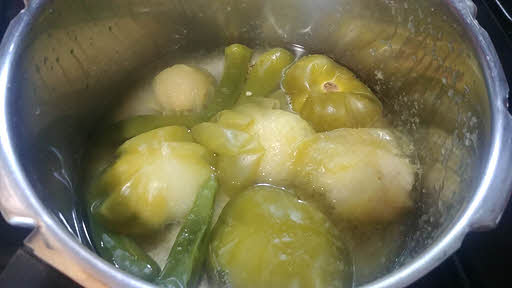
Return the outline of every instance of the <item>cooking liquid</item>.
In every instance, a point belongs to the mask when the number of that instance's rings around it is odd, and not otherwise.
[[[411,228],[407,215],[393,223],[382,225],[353,225],[332,221],[344,237],[343,241],[351,255],[354,268],[354,285],[358,286],[367,283],[392,270],[394,261],[398,258],[403,246],[405,237]],[[143,73],[144,77],[132,88],[117,108],[113,110],[109,119],[113,122],[139,115],[160,113],[152,88],[152,80],[160,71],[175,64],[184,64],[199,67],[208,71],[219,81],[222,75],[224,59],[224,49],[219,49],[212,52],[203,52],[178,58],[174,55],[170,55],[149,66]],[[182,223],[171,223],[164,230],[149,237],[135,239],[140,246],[162,267],[164,267],[171,248]],[[221,190],[217,195],[213,222],[216,221],[225,204],[230,200]],[[285,48],[294,52],[297,58],[308,54],[303,48],[297,45],[293,45]],[[254,53],[253,60],[263,53],[265,49],[256,49]],[[199,287],[208,287],[206,276]],[[331,216],[328,209],[318,206],[326,215]],[[290,107],[280,107],[284,110],[289,110]],[[286,187],[292,191],[294,187]]]

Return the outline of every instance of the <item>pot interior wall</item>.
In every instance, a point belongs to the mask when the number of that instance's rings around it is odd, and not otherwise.
[[[441,1],[405,0],[314,1],[270,0],[266,1],[228,0],[164,0],[131,1],[119,0],[68,1],[56,0],[40,8],[19,58],[12,92],[9,100],[10,130],[15,136],[17,155],[22,161],[25,171],[39,197],[61,223],[85,245],[90,245],[83,227],[80,209],[80,162],[87,137],[109,109],[114,106],[141,76],[145,68],[163,58],[179,60],[185,54],[212,51],[235,42],[254,47],[301,46],[308,52],[326,54],[351,68],[382,100],[396,127],[412,137],[421,168],[416,189],[417,205],[414,231],[393,269],[403,265],[423,251],[444,233],[472,196],[480,177],[478,163],[485,163],[490,121],[486,87],[478,59],[464,30],[448,6]]]

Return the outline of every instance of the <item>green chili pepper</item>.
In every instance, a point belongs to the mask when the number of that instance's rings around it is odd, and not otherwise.
[[[158,264],[148,255],[132,240],[128,237],[109,232],[101,225],[93,214],[93,208],[106,196],[100,191],[95,191],[94,187],[98,183],[94,180],[91,186],[93,192],[88,193],[86,199],[88,204],[86,209],[89,220],[89,230],[90,239],[97,253],[104,259],[112,264],[117,268],[147,281],[153,281],[159,274],[161,270]]]
[[[223,76],[216,90],[216,102],[214,106],[216,111],[209,116],[212,116],[221,111],[234,105],[243,89],[253,51],[249,48],[240,44],[233,44],[225,48],[225,56]]]
[[[256,97],[265,97],[279,88],[281,80],[283,76],[283,71],[293,62],[295,58],[293,54],[286,50],[281,48],[276,48],[269,50],[260,56],[250,71],[247,77],[247,81],[241,94],[239,101],[240,104],[251,98]]]
[[[170,115],[142,115],[123,120],[114,124],[108,129],[110,133],[105,135],[104,136],[110,143],[114,143],[118,146],[125,142],[125,141],[148,131],[167,126],[182,126],[191,127],[201,121],[197,115],[193,114],[174,114]]]
[[[119,269],[122,270],[147,281],[153,281],[159,274],[161,270],[157,263],[138,246],[134,241],[127,237],[108,232],[94,219],[90,219],[90,225],[91,239],[99,255]]]
[[[200,277],[200,273],[207,253],[208,236],[210,229],[210,223],[212,218],[216,192],[218,188],[218,184],[215,176],[211,176],[203,186],[196,197],[192,208],[186,217],[168,257],[167,262],[156,282],[159,285],[165,287],[191,287],[196,284]]]

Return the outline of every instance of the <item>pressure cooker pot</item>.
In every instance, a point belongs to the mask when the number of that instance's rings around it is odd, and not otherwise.
[[[149,287],[153,285],[117,269],[95,254],[88,231],[83,202],[81,169],[89,137],[101,123],[107,121],[107,114],[152,69],[162,69],[192,55],[207,55],[236,42],[255,48],[281,47],[299,54],[323,54],[351,69],[380,99],[391,125],[410,138],[414,161],[420,167],[413,189],[414,212],[407,219],[407,228],[400,251],[383,272],[354,283],[365,287],[405,287],[434,268],[458,248],[468,231],[488,229],[496,225],[512,191],[512,118],[507,111],[508,88],[499,60],[489,37],[476,21],[476,8],[470,0],[330,0],[318,1],[264,0],[260,1],[240,0],[148,0],[144,1],[106,0],[76,1],[54,0],[32,0],[11,23],[0,46],[0,212],[11,225],[34,228],[24,243],[39,257],[82,285],[89,287]]]

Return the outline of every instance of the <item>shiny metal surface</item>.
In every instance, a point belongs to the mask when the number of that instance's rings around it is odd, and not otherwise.
[[[376,92],[390,112],[395,126],[411,136],[418,151],[418,160],[424,169],[418,185],[418,217],[415,230],[407,240],[408,246],[387,274],[364,287],[404,287],[425,274],[456,250],[468,231],[493,227],[499,219],[512,189],[512,119],[506,110],[508,88],[497,56],[487,34],[475,21],[475,7],[470,0],[365,0],[293,1],[199,0],[191,1],[133,0],[55,1],[32,0],[27,8],[12,22],[0,47],[0,211],[10,224],[36,227],[26,243],[40,257],[86,287],[146,287],[150,285],[115,269],[88,249],[88,240],[80,215],[79,166],[85,140],[102,116],[144,73],[146,68],[160,59],[177,59],[190,52],[208,52],[236,41],[254,47],[266,47],[298,45],[311,52],[324,53],[349,66]]]

